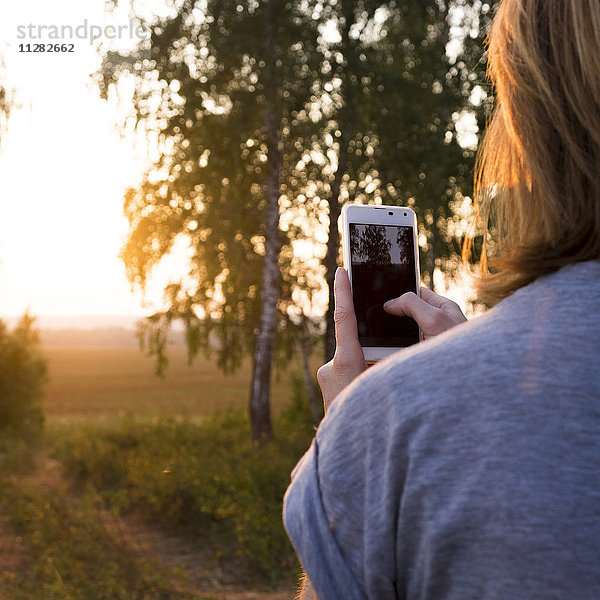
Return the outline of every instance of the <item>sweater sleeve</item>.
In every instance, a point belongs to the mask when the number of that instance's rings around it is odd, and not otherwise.
[[[294,471],[293,479],[284,499],[284,524],[295,549],[319,599],[324,600],[340,598],[351,600],[362,600],[364,597],[355,581],[347,561],[338,546],[334,531],[330,527],[322,499],[318,473],[318,444],[315,438],[310,448]]]
[[[353,386],[336,401],[323,422],[311,447],[295,470],[284,503],[284,520],[286,528],[303,566],[320,600],[377,598],[383,600],[396,598],[395,545],[399,496],[401,489],[402,470],[391,425],[384,418],[386,407],[383,398],[374,399],[372,386],[364,381]],[[396,455],[389,461],[391,452]]]

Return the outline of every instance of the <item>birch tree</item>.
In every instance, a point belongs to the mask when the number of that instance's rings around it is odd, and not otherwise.
[[[271,436],[270,381],[277,330],[285,328],[290,291],[280,274],[290,241],[280,227],[280,214],[296,202],[297,164],[302,151],[305,127],[314,127],[306,113],[314,88],[317,31],[315,21],[295,3],[270,0],[225,1],[221,0],[191,1],[183,2],[173,17],[153,24],[151,38],[132,55],[108,54],[103,64],[101,84],[105,94],[124,75],[133,74],[135,82],[134,103],[138,119],[157,137],[160,156],[140,187],[129,191],[124,207],[131,226],[123,254],[128,277],[134,284],[144,287],[154,266],[171,250],[177,237],[189,240],[189,272],[186,281],[175,282],[166,289],[167,308],[147,320],[141,333],[164,366],[165,330],[177,318],[185,323],[190,358],[201,350],[208,356],[216,355],[217,364],[226,372],[236,369],[246,353],[254,356],[248,408],[254,439]]]
[[[348,201],[410,205],[416,210],[419,219],[422,270],[426,281],[433,287],[433,272],[436,266],[448,271],[451,259],[456,259],[459,241],[448,228],[448,221],[454,219],[453,203],[471,193],[475,149],[461,146],[456,122],[465,111],[478,112],[471,100],[474,90],[483,80],[482,58],[485,27],[477,28],[479,16],[490,14],[490,6],[477,1],[415,0],[394,1],[366,0],[316,0],[312,7],[319,15],[321,30],[330,32],[325,49],[323,78],[328,80],[329,109],[324,109],[330,139],[328,157],[333,153],[334,174],[330,181],[320,178],[320,198],[327,198],[329,224],[326,256],[323,261],[330,296],[326,317],[325,360],[332,358],[335,347],[333,316],[333,278],[338,265],[340,244],[338,222],[342,205]],[[452,29],[457,44],[449,48]]]

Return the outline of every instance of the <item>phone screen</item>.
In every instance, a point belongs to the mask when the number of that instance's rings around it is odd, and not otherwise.
[[[413,228],[409,226],[349,223],[353,297],[360,344],[365,347],[405,347],[419,342],[419,329],[417,324],[411,317],[397,317],[384,312],[383,305],[386,301],[397,297],[408,291],[417,292]]]

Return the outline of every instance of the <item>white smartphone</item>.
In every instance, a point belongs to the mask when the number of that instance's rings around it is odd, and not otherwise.
[[[402,348],[418,342],[422,338],[419,326],[411,317],[396,317],[384,311],[383,305],[386,301],[397,297],[409,291],[419,294],[420,279],[418,257],[416,214],[408,207],[347,204],[342,208],[344,266],[348,273],[352,289],[354,308],[357,320],[359,340],[367,362],[378,361]]]

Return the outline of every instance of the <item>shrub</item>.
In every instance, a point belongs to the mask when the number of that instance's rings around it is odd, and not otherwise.
[[[4,323],[0,320],[0,438],[15,437],[31,439],[40,433],[44,420],[41,402],[43,388],[46,378],[46,361],[40,350],[38,331],[34,327],[34,319],[26,313],[11,333]]]
[[[282,525],[281,512],[283,495],[289,483],[291,470],[309,444],[312,431],[285,423],[276,423],[278,435],[273,440],[259,444],[251,441],[249,424],[246,418],[236,412],[226,416],[207,419],[200,423],[167,419],[146,423],[125,419],[113,425],[82,425],[70,428],[61,426],[52,437],[58,453],[71,475],[91,486],[112,505],[122,510],[135,510],[155,522],[178,527],[194,536],[203,544],[215,548],[215,560],[230,559],[247,566],[247,571],[258,573],[265,582],[274,582],[297,573],[297,561]]]
[[[307,389],[303,374],[299,372],[293,372],[290,379],[291,385],[291,399],[289,405],[283,410],[279,419],[279,424],[286,430],[292,430],[300,428],[308,435],[314,435],[315,425],[313,418]],[[320,388],[315,378],[312,378],[311,383],[313,387],[313,391],[314,397],[318,404],[318,415],[319,421],[323,416],[323,402]]]

